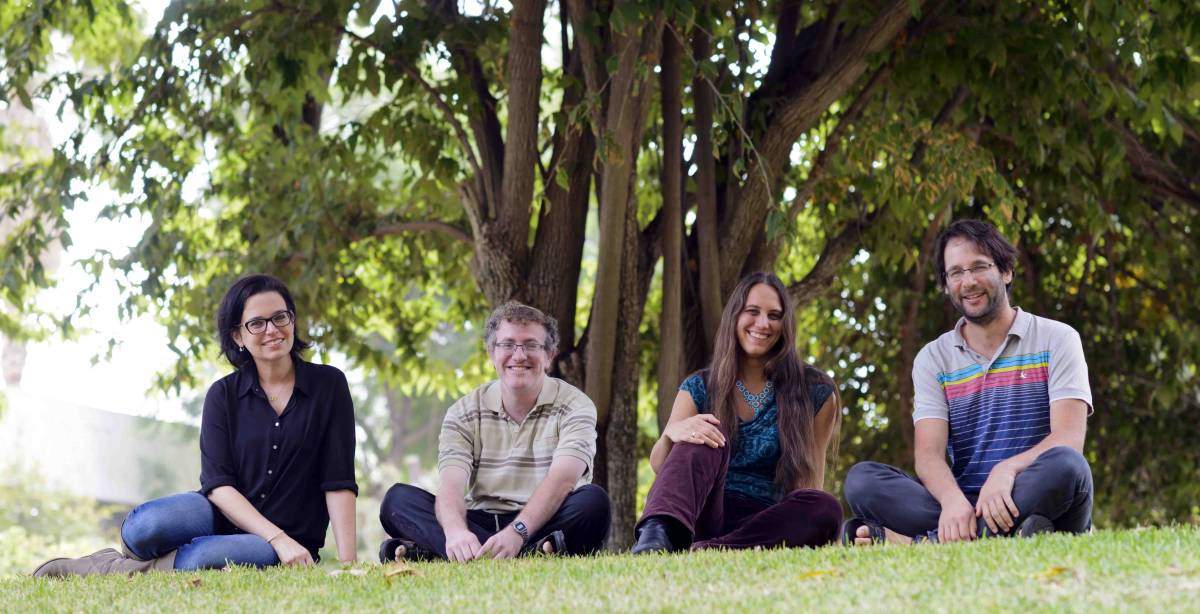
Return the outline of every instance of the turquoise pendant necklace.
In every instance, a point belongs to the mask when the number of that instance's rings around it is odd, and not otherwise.
[[[742,381],[736,379],[736,386],[743,398],[754,411],[756,417],[762,409],[774,399],[774,391],[772,381],[768,380],[761,393],[755,394],[750,393]]]

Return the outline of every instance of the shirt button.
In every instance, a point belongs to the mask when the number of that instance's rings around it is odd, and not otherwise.
[[[266,496],[264,492],[263,494],[260,494],[260,499],[265,499]]]
[[[277,450],[278,446],[277,445],[273,445],[272,448],[273,450]]]
[[[274,425],[275,427],[279,427],[279,422],[275,422]]]
[[[268,470],[267,472],[270,476],[273,472],[272,470]]]

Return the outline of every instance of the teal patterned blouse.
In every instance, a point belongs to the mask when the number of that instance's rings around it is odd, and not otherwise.
[[[781,455],[781,450],[778,433],[778,409],[776,400],[772,398],[750,421],[739,421],[737,441],[733,451],[725,481],[725,493],[731,494],[771,504],[778,502],[787,493],[778,491],[774,484],[775,470]],[[679,390],[688,392],[700,413],[709,413],[712,409],[708,406],[705,379],[707,374],[706,370],[692,374],[682,382]],[[815,369],[809,368],[805,375],[810,383],[808,392],[814,413],[818,411],[833,391],[833,387],[818,376]]]

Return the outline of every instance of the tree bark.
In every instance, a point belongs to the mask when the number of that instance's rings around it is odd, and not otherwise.
[[[639,134],[636,129],[644,112],[641,95],[647,84],[639,75],[638,63],[647,55],[655,55],[661,28],[661,19],[653,25],[631,24],[632,32],[613,32],[612,46],[617,58],[617,69],[609,78],[606,89],[608,101],[603,125],[597,127],[598,145],[605,162],[600,191],[600,225],[596,280],[592,308],[585,381],[586,392],[596,405],[599,421],[606,422],[611,408],[617,327],[622,315],[620,311],[620,289],[626,216]],[[592,91],[593,96],[604,95],[599,91]]]
[[[791,148],[802,133],[812,128],[833,102],[845,94],[865,72],[872,56],[884,49],[896,39],[909,19],[911,2],[907,0],[891,0],[873,20],[832,51],[825,69],[813,79],[797,78],[791,80],[779,95],[760,98],[747,116],[753,118],[763,113],[765,120],[763,129],[752,132],[756,148],[749,153],[751,158],[745,182],[738,191],[737,207],[731,207],[721,226],[720,244],[722,255],[721,279],[725,290],[729,290],[746,261],[753,243],[761,233],[769,210],[775,205],[780,177],[789,159]],[[773,66],[768,71],[769,76],[777,68]]]
[[[663,221],[662,242],[663,247],[662,304],[660,319],[660,346],[657,377],[658,398],[657,417],[660,433],[669,416],[678,385],[682,377],[683,344],[682,269],[683,250],[682,183],[681,173],[682,150],[682,90],[681,61],[682,47],[673,27],[663,29],[663,47],[660,78],[661,104],[663,121],[662,144],[663,149],[662,168]]]
[[[713,86],[701,72],[697,69],[692,88],[693,95],[696,142],[694,157],[697,166],[696,183],[697,216],[695,224],[697,243],[699,306],[703,328],[704,354],[706,358],[711,355],[716,332],[722,312],[721,258],[718,239],[718,227],[716,165],[712,133],[715,101]],[[694,28],[692,45],[693,58],[697,65],[708,64],[711,53],[710,34],[705,26]]]

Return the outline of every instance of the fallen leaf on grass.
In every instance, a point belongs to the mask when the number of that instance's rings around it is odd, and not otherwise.
[[[354,576],[363,576],[367,574],[366,569],[356,568],[349,569],[341,569],[331,570],[328,574],[329,576],[334,577],[348,574]]]
[[[810,570],[799,575],[799,579],[804,580],[820,578],[831,576],[836,576],[840,575],[840,572],[836,570]]]
[[[395,577],[400,576],[414,576],[418,577],[424,574],[417,569],[408,565],[398,564],[387,566],[384,575],[385,579],[390,580]]]
[[[1041,572],[1037,573],[1032,576],[1035,579],[1046,581],[1057,581],[1065,578],[1063,577],[1073,577],[1078,574],[1073,568],[1062,566],[1051,566]]]
[[[192,588],[199,588],[202,584],[202,580],[199,578],[192,578],[187,584]]]

